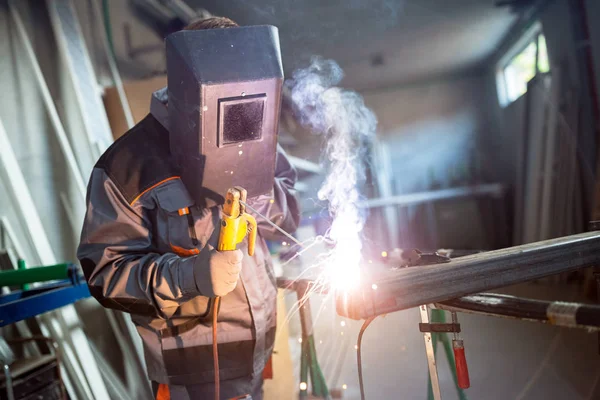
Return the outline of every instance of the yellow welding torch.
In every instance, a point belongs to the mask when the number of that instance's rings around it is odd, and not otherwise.
[[[218,246],[217,251],[228,251],[237,249],[237,244],[241,243],[248,233],[248,255],[252,256],[254,253],[257,235],[257,224],[255,218],[245,212],[245,206],[247,191],[240,187],[236,187],[228,189],[223,207]],[[215,387],[215,399],[220,400],[220,384],[217,336],[217,328],[218,312],[221,298],[217,296],[214,300],[212,311],[213,355]]]
[[[235,250],[238,244],[242,242],[246,235],[249,234],[248,243],[248,255],[252,256],[254,252],[257,234],[257,224],[255,218],[245,212],[245,206],[241,203],[245,203],[247,194],[246,190],[240,187],[235,187],[228,190],[223,208],[218,246],[218,251]]]

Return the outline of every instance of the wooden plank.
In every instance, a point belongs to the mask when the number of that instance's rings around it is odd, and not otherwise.
[[[540,224],[540,228],[539,239],[543,240],[553,237],[552,231],[555,220],[552,216],[551,212],[554,201],[555,169],[557,134],[557,120],[559,112],[558,108],[561,96],[561,78],[560,69],[556,67],[553,70],[550,92],[547,105],[547,126],[545,138],[543,172],[543,186],[541,195]]]
[[[289,346],[289,332],[286,318],[287,314],[285,307],[285,300],[284,298],[285,290],[279,288],[278,292],[277,303],[278,312],[277,317],[277,331],[272,362],[274,374],[273,379],[264,381],[264,399],[271,399],[292,400],[297,398],[298,389],[296,386],[293,374],[293,367],[291,354]]]

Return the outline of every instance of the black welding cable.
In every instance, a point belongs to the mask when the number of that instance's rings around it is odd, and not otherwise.
[[[361,400],[365,400],[365,396],[363,379],[362,366],[362,362],[361,347],[362,337],[367,328],[376,317],[376,316],[366,319],[361,328],[358,336],[357,345],[357,357],[358,371],[359,383],[361,395]]]

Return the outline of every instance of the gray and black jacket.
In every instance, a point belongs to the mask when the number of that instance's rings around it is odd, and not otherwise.
[[[170,159],[168,130],[150,113],[146,118],[115,142],[100,158],[92,172],[87,193],[87,208],[78,255],[92,295],[106,307],[130,313],[143,342],[149,378],[156,382],[176,385],[207,384],[213,383],[213,369],[211,324],[206,319],[212,302],[196,288],[193,266],[207,253],[202,251],[207,246],[217,246],[221,206],[201,207],[194,203]],[[271,260],[265,240],[280,240],[278,232],[257,217],[259,236],[254,257],[248,257],[244,243],[239,248],[245,253],[240,280],[235,290],[222,299],[219,315],[219,348],[222,391],[227,392],[227,381],[256,380],[272,353],[276,323],[276,284]],[[296,173],[280,147],[277,154],[275,183],[272,194],[248,200],[251,205],[286,231],[293,232],[298,225],[299,211],[293,188],[296,180]]]

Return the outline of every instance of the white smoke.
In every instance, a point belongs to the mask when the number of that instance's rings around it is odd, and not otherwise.
[[[343,71],[335,61],[313,58],[310,67],[296,71],[286,85],[296,118],[313,132],[325,136],[324,158],[327,163],[327,176],[318,193],[319,200],[327,200],[333,221],[328,236],[336,244],[326,264],[329,283],[339,287],[346,287],[358,282],[361,256],[361,233],[365,219],[358,207],[360,196],[359,188],[364,181],[366,165],[365,160],[367,146],[375,133],[377,121],[372,111],[366,107],[361,96],[356,92],[336,87],[343,77]]]

